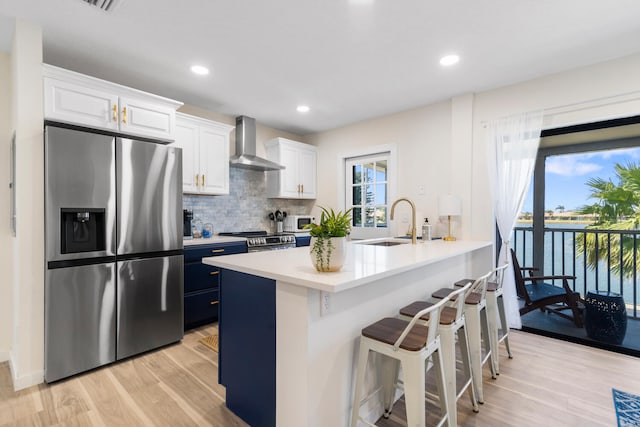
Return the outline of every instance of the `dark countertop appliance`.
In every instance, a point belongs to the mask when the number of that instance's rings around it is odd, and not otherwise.
[[[45,240],[46,254],[45,287],[45,382],[51,382],[180,340],[183,336],[183,257],[180,215],[182,208],[182,152],[180,148],[105,134],[97,134],[48,124],[45,130]]]
[[[184,209],[186,210],[183,210],[183,239],[187,239],[188,240],[193,238],[192,227],[193,215],[193,211]]]

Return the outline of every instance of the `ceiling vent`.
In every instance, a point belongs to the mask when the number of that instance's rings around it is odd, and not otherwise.
[[[82,0],[86,3],[90,5],[95,6],[106,12],[111,12],[120,4],[121,0]]]

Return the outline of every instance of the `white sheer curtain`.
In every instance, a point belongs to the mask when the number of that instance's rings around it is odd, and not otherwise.
[[[502,118],[488,123],[488,138],[489,172],[495,216],[502,241],[502,245],[498,259],[498,266],[510,261],[509,243],[516,221],[521,210],[528,190],[535,165],[542,123],[543,111],[525,113]],[[503,282],[505,309],[509,327],[518,329],[522,327],[519,311],[513,271],[512,267],[507,269]]]

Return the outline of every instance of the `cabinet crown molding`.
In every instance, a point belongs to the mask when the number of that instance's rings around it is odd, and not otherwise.
[[[46,77],[82,85],[88,85],[93,88],[98,88],[106,91],[115,92],[122,96],[127,96],[137,98],[144,98],[153,102],[167,105],[175,110],[184,105],[182,102],[143,91],[87,75],[48,64],[42,64],[43,76]]]
[[[178,119],[182,122],[190,122],[196,125],[200,126],[205,125],[209,127],[213,127],[219,130],[224,132],[229,133],[235,128],[234,126],[204,118],[183,113],[179,112],[176,112],[176,119]]]

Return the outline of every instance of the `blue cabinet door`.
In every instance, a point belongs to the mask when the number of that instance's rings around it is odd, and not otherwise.
[[[309,246],[311,237],[309,236],[296,236],[296,247]]]
[[[198,292],[193,292],[185,296],[184,301],[184,318],[185,324],[201,324],[204,322],[208,322],[212,319],[218,319],[218,307],[219,303],[218,290],[215,290],[206,290]]]

